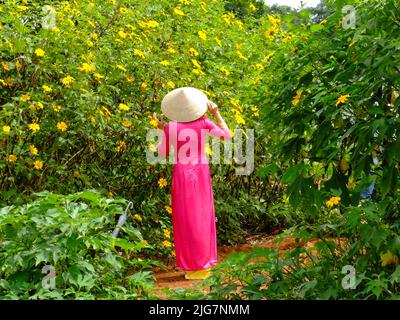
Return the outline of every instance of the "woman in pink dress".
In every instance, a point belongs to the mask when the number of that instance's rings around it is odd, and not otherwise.
[[[178,88],[173,91],[185,96],[185,100],[174,98],[168,106],[162,112],[170,118],[184,119],[186,121],[170,121],[165,126],[163,121],[159,121],[155,112],[153,116],[158,122],[158,127],[165,132],[158,148],[159,155],[165,159],[170,153],[170,146],[174,147],[174,162],[171,191],[173,234],[177,267],[185,271],[185,279],[203,279],[209,276],[211,267],[217,264],[217,254],[216,225],[212,187],[208,161],[205,152],[206,134],[227,140],[231,138],[230,132],[216,105],[206,99],[192,94],[195,88]],[[217,125],[205,116],[207,109],[215,118]]]

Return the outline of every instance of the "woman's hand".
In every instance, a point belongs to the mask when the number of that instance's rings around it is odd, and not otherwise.
[[[165,124],[162,118],[161,119],[161,120],[158,119],[157,114],[155,111],[153,114],[153,118],[156,122],[157,120],[157,127],[162,130],[164,129],[165,125]]]
[[[214,103],[212,101],[208,101],[207,105],[208,109],[208,111],[214,115],[215,117],[215,115],[218,111],[218,106]]]
[[[208,111],[213,114],[214,117],[217,122],[217,124],[219,127],[228,129],[228,127],[225,122],[220,113],[219,114],[218,106],[214,103],[212,101],[208,101],[207,105],[208,107]]]

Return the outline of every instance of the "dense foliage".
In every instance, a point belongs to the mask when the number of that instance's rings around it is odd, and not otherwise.
[[[276,163],[265,168],[265,174],[276,173],[287,186],[287,198],[292,208],[297,208],[304,216],[304,221],[291,231],[299,241],[299,246],[283,255],[275,250],[260,249],[249,255],[245,254],[237,255],[222,265],[213,282],[213,298],[278,298],[313,299],[346,298],[350,299],[387,298],[398,299],[399,285],[400,228],[399,205],[399,103],[400,71],[398,65],[399,58],[400,11],[395,1],[382,1],[354,2],[356,17],[354,28],[344,28],[341,8],[348,2],[335,1],[334,13],[316,25],[293,45],[296,49],[281,48],[270,66],[272,77],[265,95],[260,91],[259,104],[266,101],[269,107],[263,108],[265,125],[283,138],[273,140]],[[348,288],[342,282],[346,275],[345,265],[354,269],[354,288]],[[315,247],[305,248],[300,245],[300,240],[319,239],[323,239]],[[375,181],[374,193],[362,201],[360,196]],[[342,240],[340,245],[333,240],[324,240],[327,236]],[[249,265],[249,258],[262,258]]]
[[[92,190],[65,196],[44,192],[36,194],[39,198],[31,203],[20,207],[11,206],[3,207],[0,211],[0,239],[2,246],[0,253],[0,298],[5,299],[105,299],[130,299],[147,298],[154,282],[150,267],[160,263],[141,258],[139,254],[149,246],[143,239],[142,235],[134,224],[126,224],[120,232],[118,239],[112,236],[118,216],[123,213],[125,200],[102,198],[98,192]]]
[[[157,240],[163,239],[162,229],[170,228],[170,166],[149,164],[145,156],[147,148],[154,149],[154,144],[146,141],[147,130],[155,126],[149,115],[158,110],[162,96],[177,86],[193,86],[202,89],[219,105],[232,131],[236,128],[253,128],[257,131],[255,168],[268,159],[264,151],[264,137],[259,123],[260,111],[252,102],[271,58],[274,46],[266,41],[264,30],[276,26],[276,20],[271,15],[258,19],[252,14],[243,19],[226,9],[222,1],[158,1],[154,2],[132,1],[52,2],[52,10],[42,11],[46,2],[21,3],[7,1],[2,6],[1,39],[0,102],[2,109],[0,116],[0,187],[2,204],[23,203],[32,191],[49,190],[65,194],[93,187],[111,196],[118,195],[134,201],[143,221],[143,232],[146,238]],[[261,182],[257,177],[243,177],[235,175],[235,164],[214,167],[216,198],[225,200],[231,189],[237,190],[232,200],[241,199],[240,203],[231,204],[228,210],[255,223],[266,218],[265,210],[252,211],[257,215],[246,215],[247,197],[252,202],[266,195],[270,188],[260,186]],[[235,217],[228,226],[218,227],[224,243],[238,240],[238,221]],[[51,11],[55,9],[54,28],[44,28],[43,23],[52,24]],[[257,6],[249,6],[248,12],[258,12]],[[280,37],[285,37],[286,31],[280,30]]]

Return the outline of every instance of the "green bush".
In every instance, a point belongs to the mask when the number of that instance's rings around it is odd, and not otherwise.
[[[148,164],[145,151],[155,146],[145,138],[148,130],[154,127],[150,114],[160,110],[160,101],[167,92],[178,86],[193,86],[201,89],[218,104],[231,129],[253,128],[256,134],[255,149],[255,171],[270,159],[265,156],[265,144],[270,138],[259,123],[261,104],[257,105],[252,102],[269,77],[267,70],[277,48],[290,45],[292,35],[280,26],[282,21],[271,16],[261,15],[265,8],[258,2],[243,2],[244,10],[238,17],[221,1],[204,2],[199,0],[181,1],[93,1],[89,2],[37,1],[28,4],[5,1],[1,8],[0,33],[0,205],[22,204],[32,192],[47,190],[62,194],[67,194],[92,188],[141,203],[141,214],[146,221],[155,221],[162,215],[162,224],[153,225],[145,230],[144,237],[152,238],[151,229],[172,228],[165,209],[170,203],[169,193],[171,170],[168,166]],[[235,163],[224,165],[216,172],[218,184],[228,184],[234,189],[247,191],[256,196],[265,182],[256,177],[250,186],[232,173]],[[264,36],[267,29],[275,32],[277,41],[271,41]],[[42,21],[51,22],[54,13],[54,27],[46,28]],[[167,179],[167,186],[161,188],[158,183],[163,178]],[[216,198],[222,200],[225,194],[216,192]],[[45,5],[51,5],[52,9],[43,11]]]
[[[400,285],[400,268],[399,264],[400,248],[400,226],[385,223],[384,213],[388,204],[374,204],[364,201],[361,206],[346,208],[344,214],[334,223],[326,225],[299,227],[286,232],[297,240],[297,247],[283,252],[273,249],[258,247],[250,253],[234,253],[229,255],[228,259],[217,266],[212,276],[206,284],[211,286],[211,294],[205,298],[210,299],[370,299],[400,299],[399,293]],[[304,247],[301,243],[316,239],[320,240],[312,247]],[[350,278],[350,270],[355,270],[354,283]],[[327,237],[332,234],[336,238]]]
[[[5,299],[138,299],[151,297],[149,292],[153,287],[154,281],[150,267],[160,263],[143,258],[143,251],[151,249],[149,245],[144,243],[141,233],[129,217],[118,238],[111,236],[119,216],[123,212],[127,200],[105,198],[98,192],[91,190],[65,196],[47,192],[36,193],[38,199],[26,205],[3,207],[0,211],[0,298]],[[55,287],[50,286],[50,271],[44,266],[50,266],[55,272]]]

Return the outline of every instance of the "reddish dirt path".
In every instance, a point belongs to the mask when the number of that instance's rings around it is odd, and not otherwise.
[[[254,246],[257,246],[271,248],[276,248],[280,251],[284,251],[296,247],[296,243],[295,239],[289,236],[284,238],[283,240],[279,242],[275,241],[277,237],[278,232],[274,232],[275,235],[253,235],[245,237],[246,243],[233,246],[222,246],[218,247],[218,258],[219,262],[223,261],[230,253],[237,252],[250,252]],[[190,288],[199,290],[203,280],[187,280],[184,276],[184,272],[176,268],[175,261],[174,260],[167,264],[167,270],[162,270],[158,268],[153,269],[156,280],[156,287],[153,293],[157,295],[162,299],[165,299],[166,297],[163,291],[164,288],[175,289],[179,288],[188,289]],[[319,239],[312,239],[307,242],[301,241],[299,243],[302,247],[310,249],[314,247],[317,242],[322,241]],[[336,244],[337,247],[343,246],[347,243],[346,239],[336,238],[328,238],[325,240],[333,240]],[[311,254],[318,256],[316,250],[311,250]],[[206,287],[204,293],[207,293],[208,289]]]
[[[156,283],[156,289],[153,293],[157,295],[162,299],[166,297],[165,296],[162,290],[165,288],[174,289],[181,288],[186,289],[193,288],[191,289],[199,288],[203,281],[204,280],[188,280],[184,278],[185,273],[177,268],[176,269],[175,261],[171,261],[167,266],[168,270],[162,270],[159,268],[154,268]],[[256,235],[246,237],[246,243],[233,246],[222,246],[218,247],[218,261],[221,262],[232,252],[247,252],[251,251],[253,246],[260,246],[272,248],[277,248],[284,250],[295,247],[295,240],[292,238],[287,238],[278,244],[273,242],[277,236]]]

